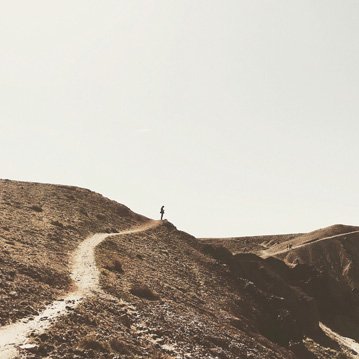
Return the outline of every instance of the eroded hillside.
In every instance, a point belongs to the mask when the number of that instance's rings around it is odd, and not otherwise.
[[[294,321],[296,330],[301,329],[301,342],[314,354],[319,355],[318,348],[322,345],[321,332],[318,327],[318,323],[323,323],[343,336],[359,340],[359,313],[358,309],[359,299],[358,287],[359,273],[359,227],[339,225],[329,227],[305,234],[272,236],[268,243],[268,236],[253,237],[253,253],[247,254],[245,243],[250,242],[251,237],[237,238],[231,238],[227,244],[225,239],[206,239],[200,241],[210,253],[229,265],[233,273],[237,272],[241,276],[251,280],[254,287],[278,295],[283,299],[283,303],[299,298],[302,304],[295,303],[288,312],[293,314],[297,312],[300,316]],[[340,348],[339,355],[345,355],[346,350]],[[298,325],[301,319],[305,321],[304,325]],[[311,306],[303,306],[303,300]],[[231,254],[234,247],[237,254]],[[348,357],[358,355],[353,352]],[[328,343],[324,346],[331,347]],[[312,329],[306,325],[312,325]],[[337,350],[333,344],[333,349]]]

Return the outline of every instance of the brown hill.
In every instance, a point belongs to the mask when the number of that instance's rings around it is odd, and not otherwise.
[[[237,266],[242,266],[241,270],[245,272],[245,276],[249,278],[258,286],[273,287],[274,282],[272,278],[268,279],[268,274],[273,273],[272,268],[268,268],[269,263],[276,263],[275,276],[279,274],[286,284],[277,287],[283,289],[288,284],[301,292],[315,304],[317,319],[345,336],[359,340],[359,332],[358,328],[359,318],[358,306],[359,302],[359,267],[359,227],[342,225],[335,225],[305,234],[253,237],[253,244],[249,245],[255,254],[250,255],[251,266],[243,266],[243,260],[246,250],[244,243],[251,242],[251,237],[229,239],[228,245],[225,239],[203,239],[201,243],[209,243],[216,248],[217,254],[224,249],[235,250],[237,254],[232,256],[232,261],[237,258]],[[262,269],[262,274],[258,277],[258,268]],[[232,267],[236,266],[232,262]]]
[[[276,256],[287,263],[305,268],[314,268],[319,276],[309,278],[304,284],[306,292],[317,298],[321,314],[322,320],[330,325],[330,327],[345,335],[359,340],[359,332],[358,328],[359,316],[358,306],[359,302],[359,227],[339,225],[335,225],[294,239],[290,251],[285,251],[281,250]]]
[[[100,271],[100,288],[85,296],[78,306],[69,303],[66,307],[67,314],[53,320],[51,326],[42,332],[35,331],[19,349],[22,358],[301,358],[345,358],[347,351],[325,335],[319,327],[319,320],[336,326],[337,320],[331,311],[334,304],[343,306],[343,294],[347,294],[348,310],[342,310],[344,317],[355,304],[355,292],[350,289],[356,277],[354,272],[339,276],[339,264],[332,274],[329,263],[318,269],[304,254],[299,257],[268,257],[262,252],[283,242],[295,240],[294,235],[260,239],[254,253],[232,253],[221,244],[203,242],[177,229],[166,221],[159,225],[119,204],[90,191],[73,187],[48,185],[8,181],[0,181],[1,198],[0,267],[1,288],[0,315],[0,354],[3,335],[10,324],[24,318],[30,323],[46,305],[63,296],[75,287],[70,275],[72,254],[87,236],[101,232],[121,232],[110,237],[96,247],[96,264]],[[315,291],[325,286],[336,302],[331,303]],[[140,224],[145,229],[132,232],[123,232]],[[353,321],[347,321],[342,331],[351,329]],[[340,299],[333,297],[339,287]],[[297,246],[311,241],[302,239]],[[325,244],[324,240],[311,245]],[[249,251],[242,244],[243,252]],[[301,264],[293,264],[297,258]]]
[[[261,251],[272,247],[280,243],[285,243],[290,240],[302,234],[283,234],[281,235],[270,235],[252,236],[240,237],[218,238],[201,238],[199,239],[202,243],[218,245],[222,245],[229,249],[233,254],[240,253],[257,253]]]

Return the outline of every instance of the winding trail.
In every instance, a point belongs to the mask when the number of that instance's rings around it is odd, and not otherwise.
[[[271,252],[271,250],[270,249],[262,250],[260,255],[262,258],[266,258],[289,252],[294,249],[296,249],[310,245],[316,243],[330,239],[336,239],[334,238],[344,237],[348,235],[359,233],[359,231],[353,231],[351,232],[338,234],[336,235],[325,237],[314,240],[310,240],[307,242],[297,245],[294,246],[290,249],[279,250],[277,251]],[[290,244],[290,241],[286,242],[283,243],[287,244]]]
[[[162,222],[153,220],[134,228],[117,233],[98,233],[84,240],[78,247],[73,254],[72,261],[71,277],[76,285],[76,289],[68,294],[63,298],[57,300],[50,304],[41,312],[37,316],[25,318],[15,323],[0,328],[0,359],[10,359],[15,357],[18,353],[18,348],[26,348],[31,349],[33,345],[28,343],[28,337],[33,332],[40,334],[46,330],[59,317],[67,314],[89,296],[101,292],[99,284],[99,271],[96,266],[95,257],[95,248],[108,237],[141,232],[160,226]]]

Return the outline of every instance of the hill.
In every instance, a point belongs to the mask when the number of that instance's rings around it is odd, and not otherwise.
[[[68,265],[71,253],[83,239],[87,237],[90,233],[114,231],[130,227],[139,222],[144,222],[146,218],[133,213],[126,207],[114,202],[88,190],[67,186],[46,185],[2,180],[0,184],[0,191],[1,195],[0,208],[1,221],[0,228],[1,297],[0,306],[0,324],[3,325],[23,317],[34,314],[47,303],[68,290],[72,286]]]
[[[218,238],[201,238],[199,239],[202,243],[218,245],[222,245],[229,249],[233,254],[240,253],[257,253],[261,251],[276,245],[279,243],[285,243],[298,236],[302,234],[284,234],[280,235],[268,235],[252,236],[240,237]]]
[[[231,260],[245,258],[248,247],[254,251],[247,259],[251,264],[250,270],[246,269],[246,277],[250,278],[258,286],[260,282],[265,287],[272,287],[274,282],[272,279],[268,280],[261,274],[258,278],[256,269],[261,268],[263,272],[270,273],[273,268],[268,268],[268,263],[276,263],[275,275],[281,274],[281,278],[287,283],[299,290],[312,300],[315,306],[319,322],[324,323],[342,335],[359,341],[359,333],[358,329],[359,315],[357,307],[359,303],[359,267],[359,226],[335,225],[321,229],[305,234],[296,234],[272,236],[240,237],[227,239],[201,239],[202,243],[210,244],[215,247],[217,253],[226,250],[230,251],[235,250]],[[227,256],[225,261],[229,262]],[[248,244],[253,240],[253,244]]]
[[[356,319],[347,320],[342,328],[338,326],[338,316],[349,318],[349,311],[355,308],[356,258],[352,257],[351,269],[340,273],[341,261],[335,268],[323,258],[319,267],[313,255],[318,251],[301,252],[309,246],[323,246],[326,241],[311,240],[316,236],[294,235],[258,239],[255,246],[241,244],[242,251],[232,252],[225,247],[226,241],[213,239],[206,243],[178,230],[174,225],[166,221],[154,221],[133,212],[128,208],[91,191],[74,187],[19,182],[2,180],[0,184],[1,195],[0,270],[1,285],[0,320],[0,353],[4,358],[6,348],[14,346],[21,358],[280,358],[348,358],[352,355],[347,347],[341,345],[321,322],[341,332],[350,334]],[[7,341],[12,329],[32,329],[21,344]],[[283,252],[281,245],[296,239],[295,245],[308,245],[293,250],[298,250],[297,254]],[[340,230],[335,228],[324,232],[326,236],[347,233],[347,228]],[[327,287],[328,300],[317,293]],[[354,237],[349,239],[352,252],[356,246]],[[334,297],[335,292],[340,289],[340,298]],[[281,253],[270,255],[268,250]],[[334,310],[334,304],[342,307]],[[338,238],[329,241],[343,241]]]

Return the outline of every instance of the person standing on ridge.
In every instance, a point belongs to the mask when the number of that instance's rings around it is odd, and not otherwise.
[[[161,216],[161,220],[163,220],[163,216],[165,212],[164,210],[164,206],[162,206],[160,212]]]

